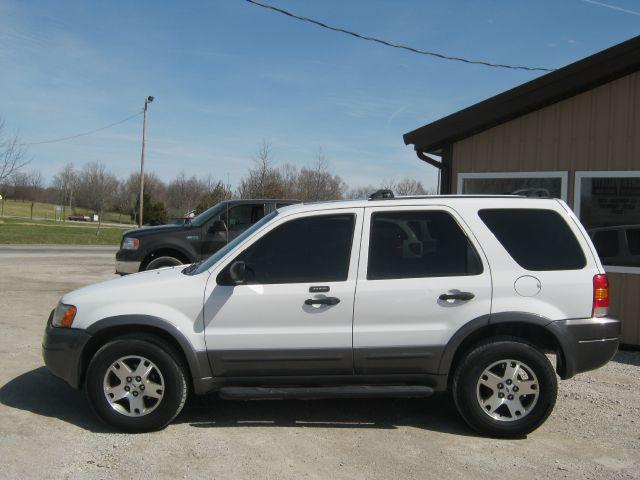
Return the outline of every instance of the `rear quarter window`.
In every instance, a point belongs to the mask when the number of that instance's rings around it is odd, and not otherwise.
[[[479,216],[513,259],[523,268],[531,271],[576,270],[584,268],[586,264],[586,259],[579,243],[571,229],[562,216],[553,210],[541,209],[483,209],[478,212]]]

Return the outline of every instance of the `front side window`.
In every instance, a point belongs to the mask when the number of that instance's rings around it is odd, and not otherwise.
[[[306,283],[347,281],[355,221],[355,214],[334,214],[308,217],[292,220],[277,227],[256,242],[235,259],[245,262],[248,271],[252,278],[248,283],[261,284]]]
[[[581,247],[572,231],[564,219],[556,211],[545,209],[513,209],[484,209],[479,211],[479,216],[513,259],[523,268],[532,271],[570,270],[583,269],[586,265],[586,259]]]
[[[640,267],[639,233],[640,229],[640,171],[631,171],[627,172],[576,172],[575,206],[577,214],[593,240],[603,265],[610,271],[616,271],[616,266],[629,273],[640,273],[632,267]]]
[[[481,262],[475,249],[457,223],[448,213],[440,211],[406,211],[402,212],[381,212],[372,214],[367,275],[368,280],[477,275],[483,271]]]
[[[221,218],[225,223],[230,231],[238,230],[242,230],[257,222],[259,220],[264,216],[264,204],[260,203],[261,204],[243,204],[230,208],[228,212],[223,212]]]

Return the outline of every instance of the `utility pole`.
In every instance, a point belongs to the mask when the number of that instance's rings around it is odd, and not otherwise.
[[[154,96],[148,96],[144,103],[143,116],[142,148],[141,155],[140,182],[139,205],[139,226],[142,227],[143,223],[143,208],[144,176],[144,159],[146,139],[147,106],[154,100]]]

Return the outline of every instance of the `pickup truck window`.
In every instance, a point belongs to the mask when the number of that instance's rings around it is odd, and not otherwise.
[[[221,219],[225,222],[229,230],[233,231],[238,230],[242,230],[255,223],[263,217],[265,208],[263,203],[257,204],[243,204],[232,207],[227,212],[225,209],[221,215]]]
[[[229,252],[251,235],[278,215],[277,211],[274,211],[249,227],[211,256],[197,266],[195,269],[184,272],[191,275],[196,275],[208,270],[213,266]]]
[[[206,222],[213,217],[222,210],[222,204],[217,204],[202,212],[192,219],[191,218],[190,224],[197,226],[202,226]]]

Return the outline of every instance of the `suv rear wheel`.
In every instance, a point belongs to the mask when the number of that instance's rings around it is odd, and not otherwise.
[[[155,337],[141,335],[120,337],[106,344],[97,351],[88,366],[85,388],[92,406],[101,419],[121,430],[132,432],[141,432],[157,430],[163,428],[175,418],[182,409],[187,397],[187,382],[183,367],[176,354],[171,347]]]
[[[554,370],[545,355],[534,347],[517,339],[504,339],[496,338],[474,347],[462,360],[454,375],[453,386],[454,399],[459,412],[470,427],[482,434],[497,437],[511,438],[524,436],[539,427],[550,414],[555,404],[557,393],[557,380]]]

